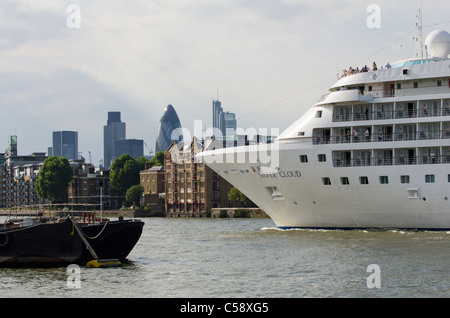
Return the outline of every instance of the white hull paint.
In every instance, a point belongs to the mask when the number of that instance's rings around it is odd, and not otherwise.
[[[322,164],[312,163],[301,164],[298,159],[300,154],[307,154],[311,159],[324,151],[314,149],[302,150],[301,144],[280,144],[280,168],[272,173],[261,174],[256,163],[208,163],[211,168],[245,194],[270,216],[279,228],[345,228],[349,229],[368,228],[436,229],[450,229],[450,186],[447,179],[450,172],[450,165],[432,165],[402,166],[361,167],[335,168],[328,161]],[[256,152],[256,145],[224,150],[223,151],[251,152],[253,147]],[[436,183],[428,184],[423,177],[426,174],[435,174],[437,178]],[[409,173],[411,182],[407,184],[400,184],[400,177]],[[390,184],[378,184],[379,175],[388,176]],[[359,182],[359,176],[367,176],[369,184],[362,186]],[[324,186],[322,177],[330,177],[331,186]],[[349,185],[339,184],[342,176],[348,177]],[[204,152],[201,157],[209,156],[211,152]],[[278,192],[273,196],[275,187]],[[331,157],[331,152],[326,155]]]

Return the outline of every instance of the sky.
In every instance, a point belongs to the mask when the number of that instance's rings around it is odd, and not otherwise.
[[[120,111],[127,128],[127,138],[144,139],[144,154],[154,150],[158,124],[166,106],[171,103],[177,112],[183,127],[194,134],[194,123],[201,121],[203,127],[210,128],[212,120],[212,100],[218,97],[224,110],[236,113],[239,128],[281,133],[319,99],[337,79],[337,74],[348,67],[371,66],[375,60],[379,66],[414,56],[417,14],[422,7],[424,39],[434,29],[450,30],[450,2],[441,0],[362,1],[358,0],[137,0],[130,1],[105,0],[0,0],[0,152],[7,148],[8,135],[18,135],[18,153],[22,155],[46,151],[52,143],[52,131],[78,130],[80,153],[97,167],[103,156],[103,127],[106,123],[108,111]],[[374,3],[380,11],[369,10]]]

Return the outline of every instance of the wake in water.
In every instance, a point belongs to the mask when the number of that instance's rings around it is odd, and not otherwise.
[[[272,231],[287,232],[291,231],[308,232],[333,232],[346,231],[348,230],[334,229],[323,229],[303,228],[294,228],[284,229],[276,227],[264,227],[260,229],[263,231]]]
[[[355,232],[372,233],[381,232],[386,233],[386,232],[403,234],[426,233],[444,233],[443,231],[416,230],[410,229],[412,230],[389,229],[347,229],[349,230],[341,229],[324,229],[302,228],[294,228],[284,229],[276,227],[263,227],[260,231],[272,231],[287,232],[291,231],[310,232]],[[449,234],[450,236],[450,231],[445,231],[445,234]]]

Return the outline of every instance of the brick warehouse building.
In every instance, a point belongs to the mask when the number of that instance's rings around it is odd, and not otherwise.
[[[166,179],[166,197],[165,201],[166,205],[166,216],[179,216],[202,217],[210,216],[211,208],[228,207],[240,207],[240,203],[228,200],[228,193],[232,186],[203,163],[199,162],[195,157],[196,154],[205,150],[205,144],[194,138],[190,144],[186,144],[181,142],[177,144],[174,142],[165,153],[164,162],[164,167]],[[212,148],[213,144],[209,144],[209,148]]]
[[[146,164],[145,170],[140,171],[140,183],[143,188],[143,193],[141,199],[141,207],[144,207],[148,209],[152,212],[158,212],[164,215],[165,211],[165,174],[163,166],[156,166],[152,167],[149,161]]]

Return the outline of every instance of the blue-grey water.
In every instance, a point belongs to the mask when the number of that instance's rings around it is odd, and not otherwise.
[[[64,268],[42,269],[0,269],[0,297],[108,297],[195,298],[260,298],[329,297],[450,297],[450,232],[410,231],[362,231],[278,230],[270,219],[179,219],[149,218],[145,220],[144,231],[139,242],[129,256],[129,262],[120,268],[94,269],[80,268],[78,273]]]

